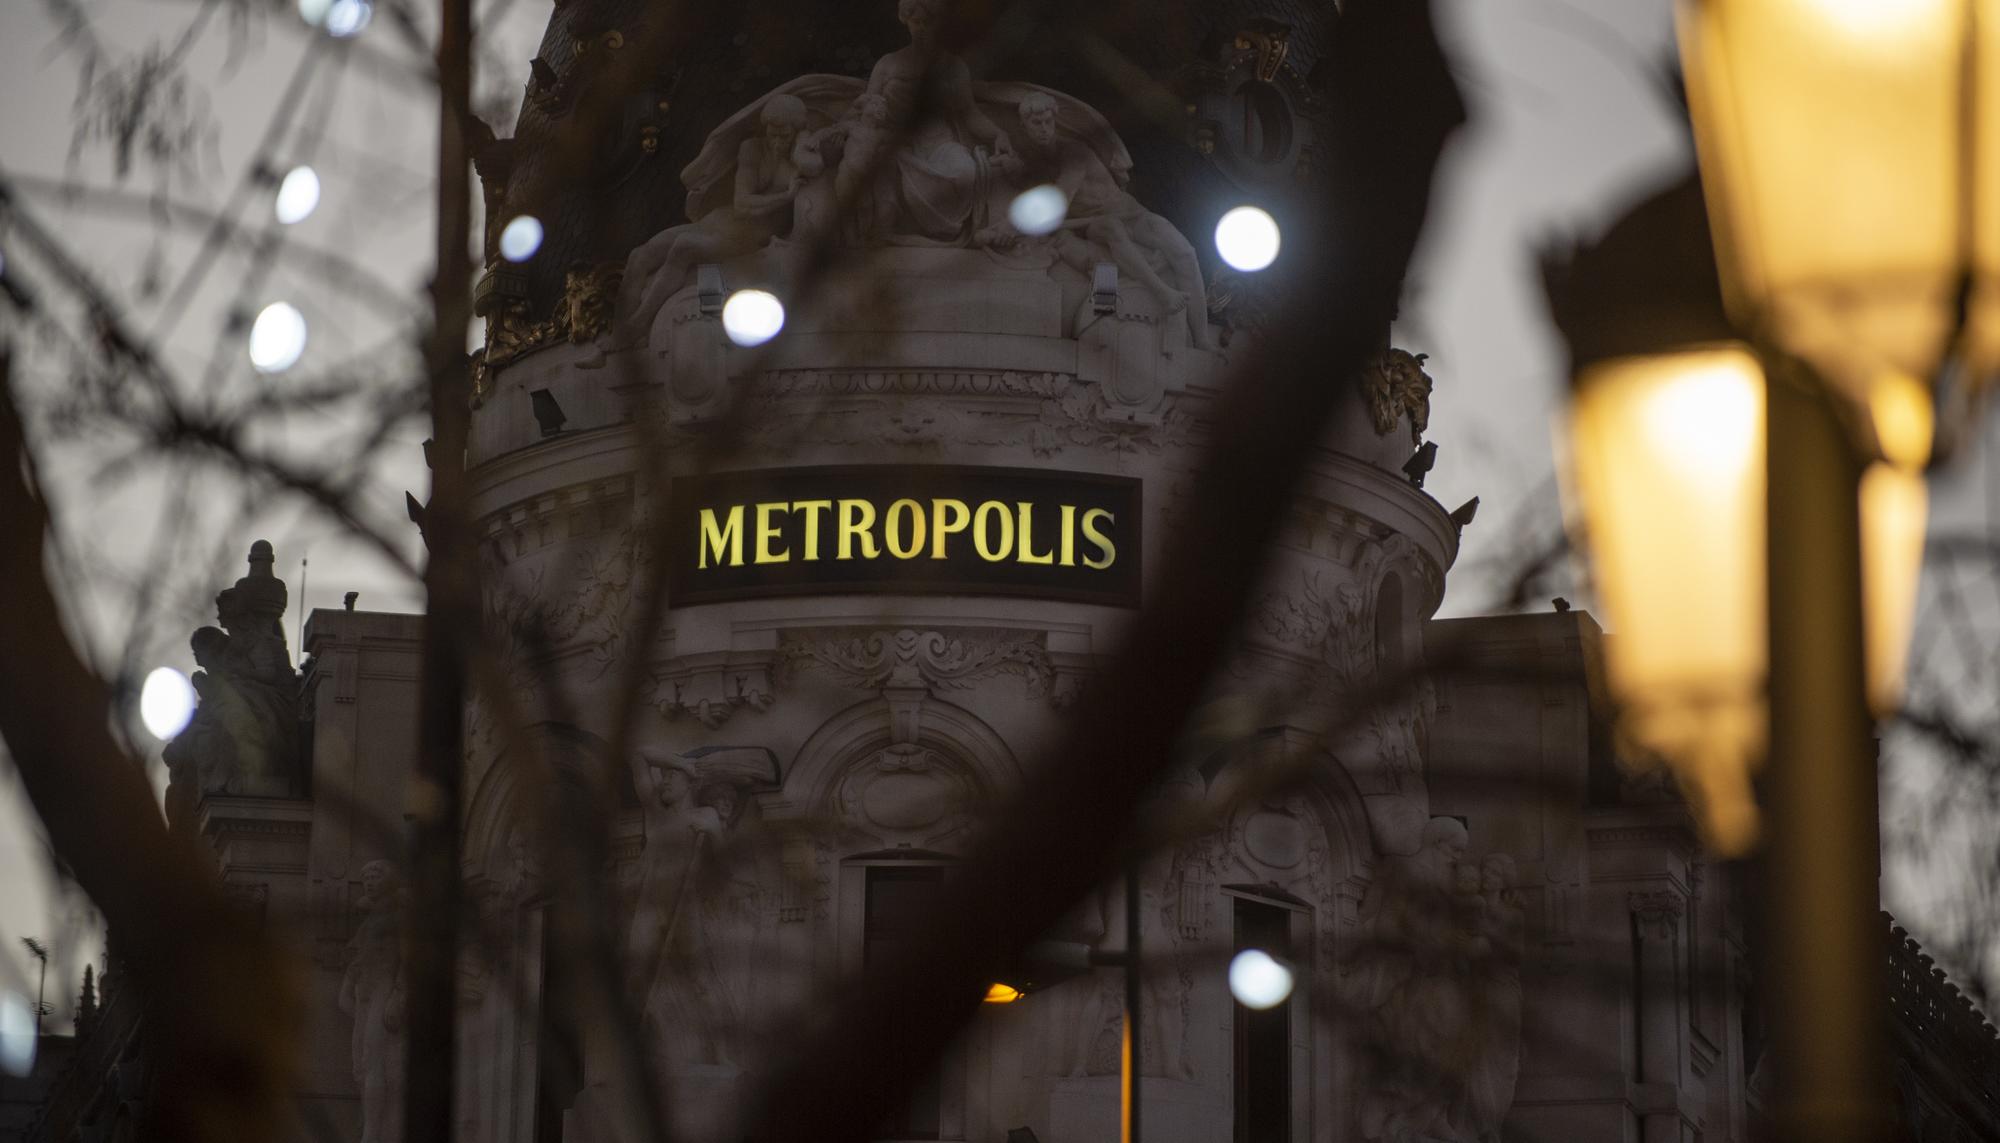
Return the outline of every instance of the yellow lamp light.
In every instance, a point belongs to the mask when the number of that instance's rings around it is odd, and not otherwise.
[[[2000,0],[1683,0],[1679,8],[1682,55],[1726,301],[1735,320],[1807,360],[1859,403],[1884,372],[1931,378],[1951,347],[1961,285],[1970,276],[1976,291],[1963,343],[1976,368],[2000,364]]]
[[[1864,470],[1860,490],[1864,622],[1867,647],[1867,680],[1871,706],[1878,715],[1891,714],[1901,703],[1924,549],[1928,491],[1923,473],[1930,458],[1934,435],[1933,407],[1928,389],[1909,375],[1890,373],[1879,379],[1870,391],[1869,414],[1880,459]]]
[[[1597,362],[1581,371],[1572,407],[1569,486],[1591,554],[1597,598],[1614,635],[1606,644],[1606,674],[1626,740],[1672,765],[1712,846],[1725,854],[1742,853],[1756,837],[1756,812],[1748,775],[1764,751],[1766,646],[1764,379],[1756,358],[1740,346],[1722,345]]]
[[[1007,984],[997,982],[990,985],[984,998],[984,1003],[995,1004],[1003,1004],[1012,1003],[1022,998],[1025,993],[1021,990]]]
[[[1572,410],[1568,488],[1592,558],[1596,595],[1614,636],[1606,644],[1606,673],[1625,740],[1671,765],[1694,806],[1710,844],[1725,855],[1744,852],[1758,832],[1749,776],[1764,750],[1767,724],[1765,378],[1756,358],[1743,346],[1721,345],[1602,361],[1581,371]],[[1881,456],[1863,475],[1859,501],[1869,697],[1878,715],[1900,703],[1923,549],[1927,498],[1923,474],[1934,434],[1929,393],[1912,377],[1890,374],[1872,389],[1871,420]]]

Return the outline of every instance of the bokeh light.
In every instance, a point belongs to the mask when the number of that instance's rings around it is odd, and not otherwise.
[[[198,698],[188,678],[172,667],[160,667],[149,673],[141,689],[140,702],[141,719],[148,731],[161,740],[171,739],[183,731],[193,716]]]
[[[36,1021],[32,1003],[25,998],[11,991],[0,992],[0,1072],[13,1077],[24,1077],[32,1071],[37,1052]]]
[[[323,27],[328,34],[336,38],[347,38],[359,34],[372,19],[373,7],[369,0],[335,0],[325,11]]]
[[[529,215],[520,215],[507,222],[499,238],[498,245],[501,256],[508,261],[517,263],[526,261],[538,251],[544,239],[544,227],[536,217]]]
[[[303,314],[289,303],[275,302],[265,307],[255,319],[249,337],[249,355],[253,368],[262,373],[277,373],[288,369],[298,361],[303,354],[307,338],[307,327]]]
[[[732,293],[725,303],[722,314],[724,331],[733,343],[745,347],[753,347],[769,341],[781,331],[785,318],[784,306],[775,295],[760,289],[744,289]]]
[[[279,224],[292,225],[302,221],[313,213],[319,203],[321,191],[320,181],[312,166],[300,165],[288,172],[281,182],[274,201],[274,214]]]
[[[1294,974],[1290,969],[1262,950],[1252,948],[1243,950],[1232,959],[1228,972],[1229,987],[1234,999],[1247,1007],[1259,1010],[1272,1008],[1286,1000],[1294,988]]]
[[[1042,184],[1023,191],[1014,197],[1008,208],[1009,220],[1016,229],[1025,234],[1038,236],[1051,233],[1060,227],[1066,215],[1067,199],[1062,190],[1051,184]]]
[[[1217,224],[1214,237],[1218,253],[1228,265],[1240,271],[1253,272],[1262,270],[1274,263],[1280,248],[1280,233],[1278,225],[1269,213],[1255,206],[1239,206],[1225,213]]]

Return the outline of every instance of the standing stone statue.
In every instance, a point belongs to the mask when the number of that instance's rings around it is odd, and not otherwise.
[[[1352,1001],[1364,1014],[1360,1024],[1365,1062],[1361,1108],[1362,1137],[1387,1143],[1410,1143],[1429,1138],[1451,1138],[1450,1115],[1459,1103],[1460,1077],[1453,1070],[1463,998],[1460,982],[1466,955],[1458,940],[1465,906],[1458,869],[1469,843],[1465,827],[1452,818],[1438,817],[1426,824],[1417,854],[1385,858],[1361,906],[1361,918],[1368,934],[1352,968]]]
[[[681,175],[688,188],[688,223],[665,230],[634,250],[628,259],[610,328],[580,365],[589,368],[601,365],[605,353],[647,344],[652,323],[667,299],[680,289],[694,266],[755,252],[789,229],[802,176],[794,151],[807,124],[807,108],[797,97],[778,91],[755,105],[754,121],[741,112],[711,135],[702,152]]]
[[[710,871],[716,844],[727,825],[714,807],[697,804],[694,795],[699,774],[692,762],[680,756],[641,756],[646,835],[640,863],[639,892],[626,945],[631,992],[640,998],[648,1030],[665,1066],[671,1071],[689,1065],[721,1064],[721,1028],[715,1026],[711,1007],[718,980],[709,925],[703,915],[701,878]]]
[[[354,1077],[360,1089],[362,1110],[361,1143],[400,1143],[402,1122],[402,1085],[404,1058],[401,926],[404,900],[393,865],[377,859],[362,866],[362,894],[356,905],[363,915],[348,948],[348,961],[338,996],[339,1008],[352,1016],[351,1058]]]
[[[1514,861],[1505,854],[1490,854],[1481,864],[1481,908],[1479,916],[1483,955],[1476,975],[1475,1038],[1478,1049],[1467,1083],[1467,1137],[1477,1143],[1499,1143],[1501,1127],[1514,1097],[1519,1068],[1522,993],[1521,963],[1525,942],[1525,913],[1512,886],[1516,875]]]
[[[1023,96],[1018,105],[1024,138],[1011,154],[995,162],[1020,188],[1050,184],[1060,189],[1068,205],[1064,221],[1052,238],[1057,255],[1088,277],[1096,261],[1109,259],[1152,291],[1169,314],[1185,314],[1192,344],[1205,349],[1214,346],[1206,311],[1206,290],[1194,250],[1172,223],[1148,210],[1125,189],[1125,181],[1105,163],[1096,149],[1081,140],[1063,137],[1058,129],[1058,105],[1052,94],[1036,91]]]
[[[215,597],[219,625],[199,628],[189,642],[198,668],[191,679],[200,701],[188,727],[162,751],[173,781],[168,801],[170,817],[179,822],[203,793],[291,796],[300,792],[298,685],[281,627],[288,601],[286,585],[273,574],[274,554],[270,543],[260,540],[250,547],[248,573]]]
[[[899,195],[898,230],[903,234],[942,243],[965,243],[976,223],[986,156],[1011,152],[1012,139],[976,105],[970,69],[963,59],[943,48],[937,38],[941,0],[898,0],[898,17],[910,34],[911,44],[878,59],[868,79],[867,92],[886,101],[886,122],[893,128],[908,130],[907,139],[893,158]]]

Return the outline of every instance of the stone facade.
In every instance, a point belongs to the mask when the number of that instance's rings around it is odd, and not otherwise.
[[[639,1139],[632,1058],[667,1086],[681,1138],[733,1138],[732,1110],[842,982],[897,945],[980,834],[984,815],[1049,757],[1150,587],[1190,499],[1228,481],[1199,467],[1218,397],[1256,337],[1175,225],[1130,195],[1133,156],[1096,111],[1059,90],[981,79],[927,40],[925,0],[903,0],[910,41],[859,78],[809,73],[745,95],[683,170],[687,212],[616,264],[572,267],[563,300],[543,315],[495,269],[467,456],[492,662],[465,713],[463,868],[477,915],[460,975],[459,1137],[481,1143],[616,1143]],[[1433,622],[1463,526],[1405,473],[1427,425],[1431,385],[1421,357],[1384,347],[1308,466],[1236,640],[1150,812],[1194,824],[1048,934],[1062,946],[1120,956],[1131,910],[1145,949],[1138,1065],[1156,1143],[1546,1139],[1747,1140],[1753,1096],[1740,925],[1727,883],[1704,866],[1684,808],[1620,774],[1591,681],[1600,633],[1582,614]],[[402,989],[397,858],[416,741],[416,617],[315,611],[302,678],[287,669],[268,544],[195,644],[209,673],[193,731],[173,747],[175,824],[207,836],[244,903],[290,933],[311,965],[314,1027],[300,1101],[305,1120],[362,1143],[397,1141]],[[885,1139],[1078,1142],[1115,1137],[1119,1118],[1120,994],[1113,969],[1036,981],[1021,1000],[986,1006],[882,1132]],[[1261,1014],[1232,1002],[1222,966],[1245,946],[1275,951],[1297,974],[1291,997]],[[724,333],[725,299],[750,288],[784,299],[783,335],[747,348]],[[1043,181],[1062,187],[1072,225],[1038,236],[1009,221],[1013,194]],[[1231,67],[1291,80],[1282,36],[1239,36]],[[608,999],[580,966],[591,924],[623,968]],[[937,116],[906,137],[886,135],[927,67]],[[560,889],[563,868],[604,887],[605,913],[589,915]],[[636,677],[638,716],[619,704]]]

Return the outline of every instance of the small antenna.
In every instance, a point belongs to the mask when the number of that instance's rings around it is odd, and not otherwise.
[[[304,657],[304,651],[302,631],[306,600],[308,561],[302,554],[298,612],[295,622],[295,636],[294,647],[295,661],[302,662]]]

